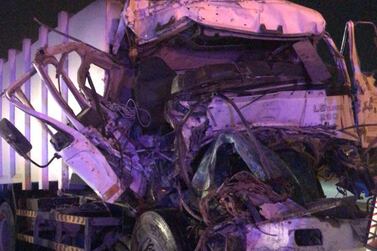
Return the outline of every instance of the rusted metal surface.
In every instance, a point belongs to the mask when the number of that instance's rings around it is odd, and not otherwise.
[[[254,218],[252,213],[253,211],[252,207],[259,207],[263,204],[280,202],[286,200],[286,196],[275,193],[272,188],[257,179],[249,172],[240,172],[232,176],[228,181],[224,182],[220,188],[209,192],[202,200],[200,203],[200,209],[204,222],[208,225],[212,225],[216,219],[213,219],[209,213],[210,202],[212,204],[217,203],[231,218],[248,219],[256,221],[254,222],[260,221],[261,216]],[[245,211],[241,210],[241,204],[244,204]]]

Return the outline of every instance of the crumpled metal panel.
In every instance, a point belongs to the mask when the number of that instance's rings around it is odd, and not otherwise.
[[[357,24],[351,21],[347,22],[347,23],[342,46],[342,52],[344,52],[346,43],[348,43],[348,52],[350,59],[350,63],[353,70],[352,82],[356,93],[356,98],[354,106],[354,111],[357,115],[356,117],[357,121],[355,127],[358,128],[363,148],[370,148],[375,147],[376,143],[377,129],[376,125],[377,123],[377,95],[376,80],[373,76],[369,76],[361,70],[361,64],[357,49],[355,29]]]
[[[362,135],[361,134],[363,147],[375,146],[375,144],[377,133],[377,127],[375,126],[377,123],[377,93],[376,80],[371,76],[367,76],[363,74],[358,74],[358,80],[359,84],[358,99],[360,103],[360,107],[358,107],[358,119],[359,125],[363,126],[363,129],[359,131],[361,131]],[[369,126],[364,126],[365,125],[371,125]]]
[[[256,96],[252,99],[250,97],[235,97],[233,100],[241,110],[246,120],[254,126],[289,127],[320,127],[337,129],[341,130],[346,127],[351,127],[354,125],[351,107],[351,99],[347,96],[327,96],[323,90],[317,91],[305,91],[283,92],[272,94],[267,94],[260,97]],[[220,131],[229,128],[237,129],[243,127],[241,120],[232,107],[219,98],[213,98],[208,107],[210,125],[213,131]],[[347,130],[348,134],[342,134],[341,131],[336,132],[339,137],[354,140],[358,139],[357,135],[351,130]]]
[[[366,229],[366,220],[357,219],[355,220],[343,220],[339,219],[335,220],[329,219],[322,219],[311,217],[304,217],[300,218],[295,218],[274,223],[270,223],[259,225],[257,228],[252,225],[248,225],[247,242],[247,250],[263,250],[267,251],[272,250],[295,250],[299,251],[310,250],[322,250],[326,251],[335,250],[340,250],[356,248],[360,248],[362,245],[362,239]],[[317,229],[321,232],[322,240],[322,245],[299,246],[297,243],[299,239],[295,235],[295,231],[300,230],[308,230]],[[356,231],[360,230],[360,226],[365,231]]]
[[[192,180],[192,184],[195,189],[200,192],[207,191],[213,184],[213,176],[215,172],[218,149],[223,145],[227,143],[233,144],[234,149],[246,164],[255,177],[263,181],[274,179],[280,177],[287,177],[293,173],[289,172],[289,168],[278,156],[278,155],[263,145],[259,142],[250,143],[246,137],[240,134],[230,133],[226,133],[220,134],[214,142],[203,158]],[[257,144],[258,148],[262,149],[262,153],[270,160],[271,165],[267,167],[263,167],[260,162],[261,156],[258,156],[258,152],[254,145]]]
[[[62,158],[97,194],[101,198],[106,202],[113,203],[125,190],[125,189],[120,180],[110,166],[103,155],[99,151],[89,140],[77,133],[74,141],[71,145],[61,151]],[[81,136],[80,139],[76,136]]]
[[[310,35],[318,35],[323,33],[325,29],[326,23],[321,14],[311,9],[283,0],[270,0],[258,1],[254,0],[236,1],[231,1],[209,0],[204,1],[190,0],[166,1],[131,0],[123,13],[123,17],[126,24],[136,35],[140,44],[146,43],[174,33],[184,28],[194,22],[215,28],[267,37],[271,36],[280,37],[287,37],[291,36],[302,37]]]

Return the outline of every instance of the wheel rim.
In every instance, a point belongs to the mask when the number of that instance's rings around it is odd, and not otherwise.
[[[140,216],[133,232],[132,251],[173,251],[180,250],[177,244],[170,227],[162,216],[156,212],[150,211],[145,213]]]

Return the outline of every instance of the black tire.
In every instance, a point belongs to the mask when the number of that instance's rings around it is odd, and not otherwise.
[[[131,245],[131,251],[142,251],[146,250],[151,251],[182,251],[182,237],[181,230],[184,226],[181,221],[177,216],[177,212],[168,210],[164,211],[149,211],[142,214],[137,220],[133,231]]]
[[[0,206],[0,251],[15,251],[16,240],[15,239],[15,226],[14,215],[12,210],[10,206],[7,202],[3,202]]]

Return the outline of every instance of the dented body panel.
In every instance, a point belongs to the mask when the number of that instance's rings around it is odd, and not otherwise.
[[[57,152],[97,195],[99,201],[133,210],[132,217],[153,210],[153,214],[172,207],[188,225],[177,226],[188,236],[188,229],[192,230],[196,250],[335,250],[362,246],[362,238],[354,232],[365,232],[366,215],[356,205],[357,197],[374,195],[376,191],[368,160],[375,147],[376,102],[374,80],[359,71],[353,23],[347,25],[350,62],[344,56],[345,44],[340,52],[331,38],[325,31],[325,21],[319,13],[284,0],[246,1],[162,1],[132,0],[126,2],[114,44],[113,55],[102,52],[85,44],[71,42],[43,49],[36,55],[33,68],[7,90],[7,99],[25,112],[39,119],[44,125],[55,129],[51,134],[52,142]],[[21,87],[37,71],[54,98],[63,109],[70,124],[62,123],[34,110],[23,95]],[[137,249],[146,243],[144,236],[155,242],[166,233],[179,239],[165,224],[150,226],[145,222],[136,226],[132,249]],[[74,113],[69,104],[62,97],[57,85],[44,70],[48,66],[54,67],[57,76],[64,80],[80,107],[79,113]],[[71,80],[61,67],[67,57],[75,51],[83,61],[77,70],[78,80]],[[92,65],[105,70],[104,92],[100,93],[90,77],[90,69]],[[334,188],[344,196],[338,199],[327,198],[321,180],[334,180]],[[332,57],[332,62],[325,62],[318,51],[318,43],[324,43],[326,52]],[[154,244],[161,250],[167,250],[166,239]],[[144,233],[143,224],[154,231]],[[354,197],[347,197],[347,193],[352,193]],[[348,70],[347,63],[353,66]]]
[[[298,127],[302,128],[311,127],[321,127],[336,131],[346,127],[350,127],[354,125],[351,106],[351,99],[346,96],[326,96],[325,91],[318,91],[307,91],[281,92],[274,94],[267,94],[262,97],[258,96],[252,97],[234,97],[233,100],[243,113],[247,121],[255,127]],[[228,128],[238,128],[242,127],[242,122],[232,107],[230,107],[223,100],[214,98],[209,105],[208,110],[211,128],[215,131],[219,131]],[[350,135],[344,135],[347,139]],[[354,140],[357,140],[356,134]]]
[[[363,240],[364,236],[359,233],[366,232],[367,224],[366,220],[362,221],[360,219],[354,220],[336,220],[308,217],[306,218],[295,218],[278,222],[263,224],[255,228],[252,226],[248,226],[247,241],[248,245],[246,250],[284,250],[291,249],[299,251],[314,250],[349,250],[356,249],[363,245]]]
[[[363,147],[367,147],[371,148],[375,146],[375,138],[377,137],[377,133],[375,125],[377,121],[376,112],[377,101],[376,100],[376,80],[373,76],[369,76],[365,73],[361,71],[361,62],[357,51],[355,30],[357,24],[365,24],[365,22],[355,22],[349,21],[346,25],[342,46],[342,50],[345,54],[346,49],[345,47],[348,43],[348,51],[350,59],[350,63],[353,71],[352,78],[352,84],[355,91],[355,102],[356,123],[356,127],[358,128]],[[366,22],[367,25],[371,23]]]
[[[175,33],[181,30],[195,22],[221,30],[243,33],[247,35],[254,35],[263,39],[278,37],[279,38],[291,38],[304,37],[314,35],[319,35],[324,32],[326,23],[322,16],[316,11],[295,4],[284,0],[250,1],[216,1],[212,0],[206,1],[168,1],[158,2],[145,0],[141,1],[130,1],[123,14],[125,22],[138,38],[138,42],[142,44],[161,39]],[[222,15],[226,12],[226,16]]]

